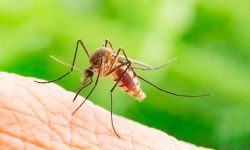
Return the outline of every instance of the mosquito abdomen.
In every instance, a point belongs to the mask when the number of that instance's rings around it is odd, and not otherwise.
[[[118,81],[120,78],[120,81],[118,82],[118,86],[125,92],[139,100],[143,100],[145,97],[145,95],[143,91],[141,90],[140,85],[138,80],[135,76],[133,72],[129,69],[126,72],[123,76],[121,79],[121,77],[124,72],[126,68],[126,66],[123,66],[115,70],[112,74],[112,78],[114,81]]]

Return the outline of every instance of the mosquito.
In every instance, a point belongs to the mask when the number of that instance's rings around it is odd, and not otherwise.
[[[100,77],[112,76],[112,80],[116,82],[110,91],[110,102],[111,122],[112,128],[117,137],[120,138],[120,136],[117,132],[114,126],[113,119],[113,92],[118,85],[122,90],[130,95],[139,101],[143,100],[146,96],[142,90],[139,83],[138,79],[143,81],[161,91],[172,95],[186,97],[197,97],[208,96],[212,94],[212,93],[197,95],[192,95],[178,94],[161,88],[142,77],[138,75],[135,71],[135,69],[146,70],[156,70],[161,68],[172,62],[174,60],[171,60],[157,67],[153,67],[145,63],[128,58],[124,49],[120,48],[116,53],[111,43],[109,40],[105,40],[104,44],[98,48],[90,55],[82,40],[78,40],[76,46],[74,55],[73,60],[71,65],[67,64],[60,60],[52,56],[52,58],[61,63],[70,67],[70,70],[58,78],[54,80],[46,81],[45,82],[35,81],[35,82],[44,84],[49,83],[55,82],[63,78],[71,73],[75,70],[79,70],[75,65],[76,58],[78,49],[79,49],[79,45],[82,47],[89,60],[89,67],[83,70],[82,82],[76,93],[75,97],[73,99],[73,103],[81,91],[92,83],[94,74],[97,76],[94,85],[88,94],[82,102],[75,110],[72,114],[76,113],[78,110],[85,102],[90,96],[98,84]],[[124,55],[119,55],[122,53]]]

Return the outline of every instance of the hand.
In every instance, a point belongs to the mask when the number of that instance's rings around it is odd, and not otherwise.
[[[62,88],[53,83],[47,84],[38,84],[34,82],[35,78],[28,78],[13,74],[5,73],[0,73],[0,149],[8,150],[11,149],[30,149],[34,150],[39,149],[56,149],[60,150],[75,149],[89,149],[93,150],[98,149],[105,149],[109,150],[118,149],[136,149],[140,150],[147,149],[163,150],[168,149],[174,150],[175,149],[205,149],[191,144],[176,140],[176,139],[156,129],[150,128],[130,120],[114,115],[114,123],[117,131],[121,137],[121,140],[117,137],[112,129],[110,121],[110,113],[100,107],[93,104],[89,101],[86,102],[80,110],[72,116],[72,113],[77,106],[84,100],[80,95],[74,104],[71,99],[76,95],[74,93],[66,91]]]

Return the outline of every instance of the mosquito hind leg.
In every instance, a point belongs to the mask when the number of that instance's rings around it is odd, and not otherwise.
[[[137,74],[131,66],[130,68],[134,74],[135,76],[136,77],[137,77],[145,82],[161,91],[172,95],[186,97],[200,97],[212,95],[212,93],[208,93],[197,95],[192,95],[180,94],[172,92],[169,91],[161,88],[152,83],[145,79],[140,76],[137,75]],[[125,52],[124,49],[121,49],[126,59],[127,60],[129,61],[128,57],[127,57]]]
[[[163,92],[166,93],[177,96],[184,97],[196,98],[197,97],[209,96],[213,94],[214,93],[208,93],[197,95],[192,95],[182,94],[176,93],[163,89],[147,80],[144,78],[136,74],[136,73],[133,69],[132,67],[131,69],[136,77],[140,79],[150,85]]]
[[[43,82],[42,80],[42,82],[38,81],[36,81],[34,82],[45,84],[43,83],[48,83],[55,82],[63,78],[73,72],[76,58],[77,53],[79,45],[80,44],[83,48],[87,56],[89,57],[89,54],[87,50],[82,41],[83,40],[78,40],[77,43],[73,59],[71,66],[69,71],[64,74],[60,77],[56,79],[48,81]]]
[[[111,72],[112,68],[113,70],[116,63],[118,60],[120,52],[122,51],[124,56],[125,56],[125,57],[127,61],[127,62],[131,62],[130,61],[126,55],[125,51],[123,50],[125,49],[120,48],[119,49],[115,56],[114,60],[111,64],[110,70]]]
[[[113,130],[118,138],[121,138],[115,129],[113,121],[113,106],[112,108],[113,104],[113,96],[112,95],[114,90],[119,82],[122,78],[123,76],[130,67],[131,66],[131,62],[130,61],[127,65],[127,66],[120,78],[117,80],[115,84],[110,91],[110,95],[111,99],[110,98],[110,103],[111,107],[110,105],[111,117],[111,123]]]

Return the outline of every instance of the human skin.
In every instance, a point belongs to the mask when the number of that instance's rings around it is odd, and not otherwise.
[[[110,112],[88,101],[83,105],[84,109],[79,109],[73,116],[72,113],[75,109],[84,99],[80,95],[74,103],[72,103],[72,99],[75,95],[74,93],[66,91],[64,89],[53,83],[47,84],[38,84],[33,81],[39,79],[24,77],[19,75],[0,72],[0,150],[21,149],[34,150],[47,149],[66,150],[71,149],[78,150],[78,149],[95,150],[101,149],[108,150],[130,150],[134,149],[139,150],[148,150],[152,149],[159,150],[206,149],[195,145],[180,141],[159,130],[145,126],[125,118],[114,115],[114,121],[116,129],[121,138],[117,137],[112,129],[110,119]]]

